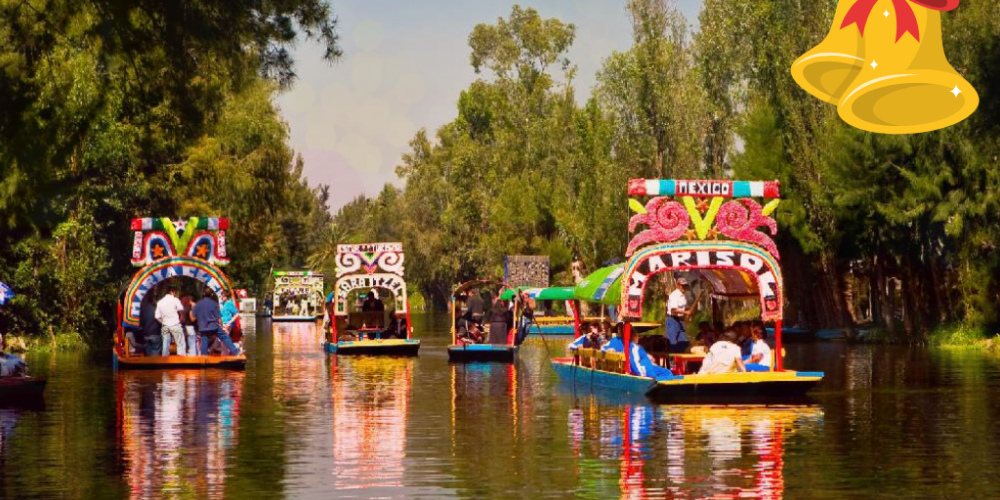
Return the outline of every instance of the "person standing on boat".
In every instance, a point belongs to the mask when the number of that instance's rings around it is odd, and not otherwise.
[[[534,299],[530,298],[527,293],[522,293],[517,296],[519,296],[521,317],[519,323],[518,334],[516,340],[515,345],[520,345],[525,340],[529,333],[530,326],[534,319]]]
[[[191,295],[185,295],[180,299],[184,309],[181,314],[181,323],[185,336],[185,342],[187,346],[186,356],[197,356],[199,352],[196,337],[196,322],[193,313],[194,302]]]
[[[690,344],[686,335],[685,324],[686,317],[692,312],[688,307],[688,300],[685,292],[688,284],[687,280],[678,273],[674,275],[675,289],[669,295],[667,303],[666,335],[668,343],[668,352],[673,353],[683,353],[687,351]]]
[[[155,319],[161,323],[162,348],[161,355],[166,356],[170,355],[170,345],[172,341],[177,345],[177,355],[184,355],[186,348],[186,340],[181,321],[181,314],[184,310],[184,306],[176,296],[177,292],[177,287],[172,285],[168,287],[167,292],[157,303],[155,313]]]
[[[153,291],[151,289],[147,294],[142,303],[140,311],[140,338],[135,339],[144,347],[145,356],[156,356],[161,355],[162,344],[161,325],[156,316],[157,311],[157,307],[152,298]]]
[[[237,355],[241,353],[232,341],[227,332],[222,327],[221,322],[221,310],[219,302],[215,299],[214,294],[211,290],[207,290],[202,299],[196,303],[193,310],[197,323],[198,330],[201,337],[201,341],[200,350],[203,355],[208,355],[209,342],[210,336],[215,336],[220,339],[229,351],[230,355]]]
[[[500,294],[498,294],[492,306],[490,318],[489,343],[496,345],[503,345],[508,343],[507,338],[512,322],[512,313],[500,298]]]
[[[480,294],[478,289],[474,288],[469,290],[468,298],[466,302],[467,312],[470,316],[470,319],[478,325],[482,325],[485,313],[485,304]]]

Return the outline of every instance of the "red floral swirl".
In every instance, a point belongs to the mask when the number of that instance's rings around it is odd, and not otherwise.
[[[646,224],[649,228],[635,236],[629,244],[626,255],[630,256],[636,249],[650,242],[662,242],[673,241],[684,235],[690,224],[690,217],[682,204],[665,197],[658,197],[649,201],[645,207],[647,213],[632,216],[629,223],[629,231],[633,233],[639,224]]]
[[[716,218],[716,231],[732,239],[755,243],[766,249],[776,258],[780,258],[776,245],[770,237],[756,229],[762,226],[769,228],[772,235],[777,234],[777,224],[773,219],[762,214],[762,205],[750,199],[741,199],[743,205],[738,201],[729,201],[720,208]]]

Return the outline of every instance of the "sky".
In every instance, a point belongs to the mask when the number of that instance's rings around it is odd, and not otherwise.
[[[359,195],[375,196],[387,182],[402,186],[394,171],[414,134],[424,127],[432,138],[438,127],[455,119],[458,94],[478,77],[469,63],[468,35],[477,23],[492,23],[509,14],[514,3],[509,0],[438,0],[419,2],[396,0],[332,0],[345,56],[333,64],[323,61],[321,46],[303,41],[293,50],[298,78],[294,86],[277,97],[277,104],[290,129],[290,146],[305,159],[304,173],[312,185],[328,184],[331,192],[330,208],[333,212]],[[631,44],[631,29],[624,0],[541,0],[519,4],[536,9],[543,18],[553,17],[576,26],[576,39],[567,57],[578,67],[574,85],[581,102],[589,95],[601,64],[612,52],[626,50]],[[702,0],[674,0],[691,25],[695,26]]]

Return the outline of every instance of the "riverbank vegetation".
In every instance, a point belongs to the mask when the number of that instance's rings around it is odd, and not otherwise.
[[[303,266],[305,257],[325,242],[311,228],[329,224],[326,188],[311,188],[302,176],[302,166],[287,145],[288,131],[272,102],[276,91],[292,82],[295,71],[287,50],[296,39],[311,38],[323,44],[331,61],[339,55],[335,21],[328,5],[320,0],[295,0],[277,3],[228,1],[173,2],[30,0],[0,3],[0,278],[19,294],[0,314],[0,332],[32,335],[31,343],[67,345],[82,339],[93,346],[110,341],[117,292],[131,277],[129,220],[136,217],[228,216],[235,222],[229,235],[233,265],[228,269],[235,282],[249,285],[264,278],[271,266]]]
[[[982,105],[970,119],[941,131],[909,136],[885,136],[858,131],[841,122],[835,108],[808,97],[792,80],[789,69],[795,59],[821,41],[829,31],[837,2],[829,0],[750,2],[739,0],[705,0],[695,31],[666,0],[630,0],[624,13],[633,21],[633,46],[607,55],[590,95],[579,97],[572,86],[576,69],[566,56],[577,34],[574,26],[515,5],[509,17],[475,27],[469,36],[470,62],[480,77],[457,97],[456,119],[434,131],[419,131],[398,170],[406,188],[387,187],[376,197],[357,200],[337,213],[336,228],[353,239],[402,239],[408,250],[408,278],[440,305],[452,284],[478,276],[498,274],[504,254],[552,254],[557,284],[569,282],[568,264],[577,257],[588,271],[622,255],[627,241],[625,184],[628,178],[701,178],[780,179],[784,198],[777,215],[783,230],[779,243],[789,296],[788,324],[849,328],[866,322],[904,341],[926,340],[928,332],[960,324],[977,332],[996,328],[1000,229],[994,214],[1000,210],[1000,128],[1000,57],[1000,11],[984,3],[970,3],[942,16],[947,60],[979,91]]]

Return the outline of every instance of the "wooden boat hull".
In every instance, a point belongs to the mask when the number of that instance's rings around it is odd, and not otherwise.
[[[179,356],[175,355],[165,356],[143,356],[121,357],[115,351],[114,356],[114,364],[116,369],[206,369],[210,368],[231,369],[244,369],[246,364],[246,355],[232,356]]]
[[[636,395],[644,395],[656,381],[652,378],[629,375],[593,369],[573,364],[573,360],[569,358],[558,358],[551,361],[552,365],[560,379],[577,387],[590,387],[621,392]]]
[[[324,347],[325,351],[331,353],[339,355],[361,355],[384,356],[417,356],[419,351],[420,341],[412,339],[386,339],[384,340],[370,340],[344,341],[335,343],[325,342]]]
[[[469,345],[452,345],[448,347],[448,356],[450,362],[489,362],[512,363],[517,355],[518,347],[509,345],[475,344]]]
[[[322,317],[316,316],[271,316],[272,322],[315,322]]]
[[[7,405],[13,405],[38,402],[43,399],[44,391],[47,383],[47,379],[43,377],[4,377],[0,379],[0,406]]]
[[[736,403],[793,402],[804,400],[807,392],[816,386],[822,379],[824,374],[820,372],[803,372],[786,371],[776,372],[731,373],[716,375],[689,375],[673,380],[657,382],[647,393],[647,397],[658,402]]]

